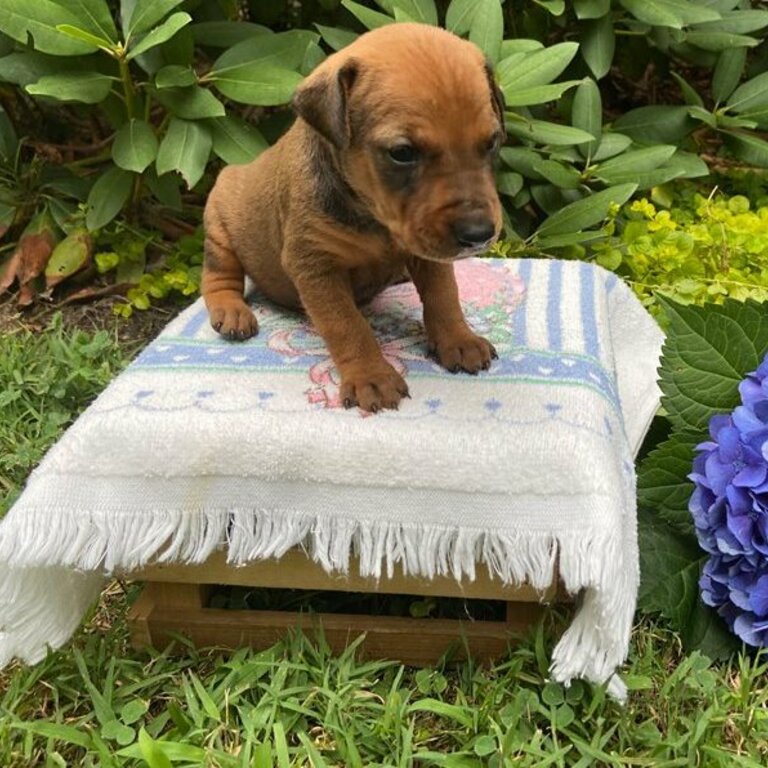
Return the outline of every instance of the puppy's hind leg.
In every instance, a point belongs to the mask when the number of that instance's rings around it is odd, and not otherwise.
[[[231,340],[244,340],[258,333],[258,325],[256,319],[244,298],[244,270],[239,260],[230,246],[226,232],[221,225],[207,225],[204,245],[204,259],[201,282],[201,292],[207,307],[211,324],[218,333]]]

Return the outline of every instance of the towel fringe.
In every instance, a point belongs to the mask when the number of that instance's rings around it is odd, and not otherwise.
[[[358,558],[360,575],[378,578],[391,577],[399,564],[405,574],[426,577],[444,576],[474,580],[478,564],[485,564],[491,576],[506,584],[528,583],[540,591],[550,586],[556,570],[570,594],[585,590],[578,612],[553,652],[551,671],[553,679],[568,684],[575,677],[598,683],[609,682],[609,693],[621,700],[627,693],[613,671],[626,657],[639,577],[637,562],[625,561],[637,549],[621,539],[636,536],[633,522],[626,521],[625,532],[611,526],[581,531],[579,536],[527,530],[514,532],[385,522],[355,521],[330,515],[304,515],[285,510],[256,511],[252,510],[163,510],[140,517],[115,514],[48,509],[39,515],[27,512],[1,531],[0,561],[16,567],[0,583],[0,605],[13,604],[13,593],[24,579],[25,603],[28,607],[29,574],[34,574],[42,593],[62,577],[62,566],[93,572],[79,576],[136,570],[152,562],[202,563],[226,541],[229,563],[236,566],[254,560],[279,557],[298,545],[328,572],[349,572],[352,553]],[[51,620],[49,625],[69,628],[54,635],[39,630],[43,618],[39,609],[25,618],[0,618],[0,631],[13,634],[15,639],[10,645],[0,633],[0,663],[10,655],[39,658],[39,651],[28,647],[25,638],[47,636],[52,647],[64,643],[83,613],[69,612],[69,621]]]

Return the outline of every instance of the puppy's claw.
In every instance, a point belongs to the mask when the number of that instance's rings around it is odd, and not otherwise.
[[[343,405],[346,410],[350,409],[356,404],[354,400],[352,398],[346,397],[343,401]]]
[[[499,357],[497,351],[496,352],[495,348],[491,347],[491,358],[495,360],[496,359]]]
[[[459,373],[462,369],[460,365],[459,364],[455,364],[450,368],[450,372],[454,374],[455,374]]]

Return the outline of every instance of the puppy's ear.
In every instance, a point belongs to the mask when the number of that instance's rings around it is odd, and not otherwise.
[[[504,119],[505,103],[503,94],[495,79],[493,64],[488,60],[485,61],[485,70],[491,94],[491,98],[494,109],[499,119],[502,136],[502,143],[507,136],[504,124]]]
[[[350,142],[350,132],[348,114],[348,100],[349,92],[358,74],[358,66],[356,60],[349,60],[335,72],[319,72],[309,78],[298,89],[294,95],[292,105],[295,112],[326,139],[339,149],[347,147]]]

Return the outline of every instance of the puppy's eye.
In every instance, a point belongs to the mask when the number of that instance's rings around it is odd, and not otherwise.
[[[389,158],[397,165],[411,165],[416,163],[419,159],[419,153],[417,149],[411,145],[407,144],[402,144],[391,148],[388,151]]]

